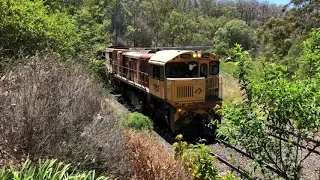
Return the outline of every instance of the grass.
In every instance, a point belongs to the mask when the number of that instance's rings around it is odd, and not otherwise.
[[[34,164],[29,160],[28,160],[21,164],[21,168],[17,170],[14,166],[5,167],[0,170],[0,180],[18,180],[23,179],[42,180],[46,179],[47,180],[108,180],[109,178],[103,176],[97,177],[95,171],[90,171],[79,173],[72,171],[70,164],[65,164],[61,162],[57,163],[56,159],[51,160],[40,161],[40,159],[38,164]]]
[[[125,125],[130,128],[138,130],[147,130],[152,131],[153,129],[153,124],[151,120],[146,116],[143,115],[143,114],[136,112],[134,112],[129,114],[127,120],[125,121]]]
[[[239,87],[237,82],[235,78],[231,76],[224,73],[222,73],[223,79],[222,92],[223,90],[222,97],[224,102],[232,103],[232,104],[241,102],[242,98],[242,93],[241,95],[240,87]]]
[[[135,131],[129,130],[127,133],[127,140],[130,151],[130,165],[132,168],[132,179],[146,179],[169,180],[182,180],[191,179],[191,175],[186,172],[182,163],[175,160],[173,156],[173,152],[170,152],[166,147],[159,144],[159,140],[150,133],[141,131]]]
[[[222,88],[223,94],[223,100],[226,102],[234,104],[242,101],[242,93],[238,84],[237,79],[235,76],[236,70],[237,70],[237,66],[236,62],[226,62],[223,60],[221,60],[220,63],[222,73],[221,74],[223,77],[223,90]],[[253,79],[260,77],[263,75],[263,66],[261,62],[257,60],[255,61],[250,61],[251,65],[250,78]]]
[[[251,69],[250,74],[250,78],[253,79],[264,76],[263,75],[263,64],[258,60],[254,60],[256,61],[250,61]],[[237,69],[237,65],[236,62],[225,62],[223,59],[222,61],[221,59],[220,64],[221,71],[231,76],[235,77],[234,74],[235,74]]]
[[[237,68],[235,63],[233,62],[226,62],[223,60],[221,60],[220,63],[220,67],[221,71],[229,75],[229,76],[233,76],[233,75]]]

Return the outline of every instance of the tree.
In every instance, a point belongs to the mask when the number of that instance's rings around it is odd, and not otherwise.
[[[164,24],[162,31],[164,38],[171,46],[174,46],[178,38],[178,40],[184,39],[185,33],[183,33],[185,27],[186,28],[185,24],[186,20],[184,16],[180,13],[176,11],[172,11],[170,14],[169,19]]]
[[[254,47],[257,40],[256,33],[253,29],[248,26],[244,21],[240,20],[232,20],[227,23],[226,23],[224,27],[219,28],[215,34],[214,42],[214,46],[217,54],[224,55],[230,54],[229,53],[229,48],[232,48],[237,43],[241,44],[245,50],[248,50]]]
[[[27,1],[23,0],[9,0],[5,1],[0,1],[0,47],[4,48],[7,55],[12,56],[16,54],[21,50],[26,54],[33,54],[38,51],[48,48],[50,48],[62,54],[72,54],[74,45],[79,39],[79,37],[75,30],[75,27],[72,21],[67,14],[59,11],[52,12],[44,5],[42,0]]]
[[[96,51],[100,49],[105,47],[108,42],[108,40],[111,36],[107,30],[111,23],[107,18],[104,12],[103,6],[104,7],[106,2],[100,1],[99,4],[92,3],[88,2],[82,7],[78,9],[73,17],[75,20],[77,26],[77,30],[80,36],[81,40],[77,47],[79,51],[85,51],[92,50]]]
[[[302,61],[300,64],[300,68],[298,72],[297,71],[297,76],[303,78],[311,78],[315,76],[320,73],[320,29],[316,30],[314,30],[310,33],[310,37],[303,43],[303,53],[302,58],[301,56]]]
[[[127,25],[126,18],[126,12],[123,1],[125,0],[113,0],[109,3],[111,4],[110,8],[111,7],[109,11],[111,15],[111,22],[110,31],[114,38],[114,43],[117,44],[119,43],[119,37],[123,36],[126,32]]]
[[[288,13],[294,15],[297,19],[298,28],[300,32],[301,33],[305,32],[309,32],[313,28],[319,27],[320,25],[320,1],[316,0],[292,0],[291,3],[294,7],[289,9]]]

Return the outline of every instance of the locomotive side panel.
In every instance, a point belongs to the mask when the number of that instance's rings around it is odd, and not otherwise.
[[[157,65],[153,65],[149,64],[149,92],[153,95],[159,98],[164,100],[165,99],[164,88],[164,83],[165,85],[164,78],[164,67],[162,66]]]

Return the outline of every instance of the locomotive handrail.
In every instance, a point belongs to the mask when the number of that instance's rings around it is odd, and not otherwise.
[[[223,76],[221,75],[219,75],[219,94],[218,95],[220,99],[223,99],[223,94],[222,96],[223,88]]]

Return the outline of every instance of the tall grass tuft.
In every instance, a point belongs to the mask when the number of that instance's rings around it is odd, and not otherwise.
[[[127,131],[127,137],[128,145],[130,149],[130,164],[132,168],[132,172],[131,179],[136,180],[140,179],[165,180],[184,180],[191,179],[189,174],[185,171],[184,166],[180,162],[175,160],[172,154],[169,150],[159,144],[159,139],[155,138],[151,133],[138,131]]]
[[[13,167],[3,167],[0,171],[0,180],[25,180],[29,179],[36,180],[92,180],[108,180],[109,178],[103,176],[97,177],[95,171],[90,171],[79,173],[72,171],[69,164],[65,164],[61,162],[57,163],[57,159],[48,159],[44,161],[39,160],[39,164],[33,164],[29,159],[22,164],[20,170]]]

